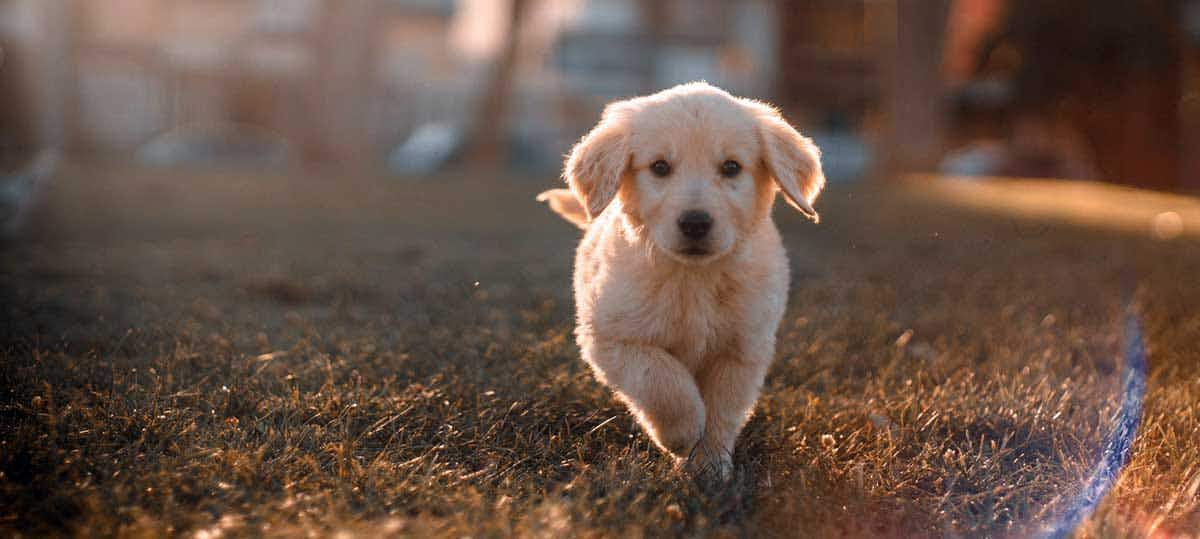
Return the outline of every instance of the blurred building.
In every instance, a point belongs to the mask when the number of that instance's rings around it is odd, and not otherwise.
[[[504,139],[505,163],[555,168],[571,144],[594,123],[604,103],[693,80],[706,80],[739,94],[771,100],[800,128],[817,135],[831,164],[850,152],[879,153],[892,169],[1096,178],[1164,188],[1197,188],[1200,168],[1200,0],[1148,0],[1133,6],[1118,0],[743,0],[0,0],[0,122],[0,159],[39,144],[104,155],[130,155],[151,146],[156,156],[174,156],[162,148],[188,143],[202,156],[224,153],[290,155],[306,162],[385,163],[387,157],[420,151],[422,140],[437,141],[446,157],[469,147],[471,137],[494,132]]]
[[[452,2],[333,2],[325,0],[120,0],[112,2],[76,4],[75,16],[80,28],[73,49],[78,80],[78,117],[74,146],[85,151],[126,151],[167,130],[210,128],[215,125],[248,126],[288,141],[309,160],[358,156],[382,130],[371,119],[389,119],[393,102],[409,98],[386,82],[387,69],[415,74],[443,71],[445,22],[453,8]]]
[[[55,122],[62,133],[58,142],[80,152],[127,153],[160,134],[187,129],[226,131],[243,128],[287,140],[299,153],[312,160],[353,157],[368,153],[378,138],[395,137],[397,129],[461,106],[471,82],[450,50],[447,35],[457,4],[451,0],[383,0],[348,2],[324,0],[114,0],[94,3],[75,0],[6,0],[0,3],[8,28],[0,28],[28,64],[57,66],[57,77],[33,77],[21,72],[33,94],[62,93],[54,104],[64,112]],[[51,44],[39,35],[56,27],[64,37]]]
[[[56,77],[22,75],[32,95],[55,89],[60,118],[42,120],[57,125],[59,143],[80,152],[125,154],[164,134],[191,130],[222,136],[233,129],[285,141],[308,161],[366,159],[378,156],[425,124],[445,124],[465,131],[477,112],[500,38],[508,2],[489,0],[120,0],[85,2],[78,0],[2,0],[9,28],[3,30],[31,66],[57,65]],[[742,93],[765,96],[771,89],[776,53],[772,2],[589,0],[546,0],[525,3],[531,12],[519,30],[519,56],[511,117],[517,158],[557,162],[561,150],[591,124],[605,102],[689,80],[704,79]],[[56,43],[34,43],[43,30],[56,27],[64,30]]]

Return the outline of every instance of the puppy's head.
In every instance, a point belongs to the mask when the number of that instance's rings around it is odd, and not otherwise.
[[[815,222],[818,218],[812,204],[825,183],[816,146],[791,127],[771,106],[737,97],[701,82],[679,86],[653,95],[614,103],[606,108],[598,125],[575,146],[566,164],[564,176],[592,220],[616,199],[625,222],[636,233],[645,235],[656,247],[678,260],[694,263],[710,262],[730,252],[738,242],[768,217],[776,190],[792,205]]]

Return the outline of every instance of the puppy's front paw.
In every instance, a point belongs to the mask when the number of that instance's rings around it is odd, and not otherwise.
[[[699,479],[706,480],[714,480],[720,482],[724,482],[730,479],[733,471],[732,456],[729,452],[720,447],[701,441],[692,452],[685,464],[685,468]]]
[[[660,414],[656,421],[651,421],[651,430],[654,438],[662,448],[670,453],[678,460],[687,460],[693,450],[700,442],[704,434],[704,412],[702,403],[697,403],[692,406],[681,406],[667,414]]]
[[[686,460],[704,435],[704,403],[698,395],[693,399],[655,399],[654,406],[641,409],[638,417],[648,433],[660,447],[679,460]]]

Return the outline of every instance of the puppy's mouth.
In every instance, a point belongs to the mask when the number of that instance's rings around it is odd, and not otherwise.
[[[651,236],[651,242],[657,251],[676,261],[689,265],[702,265],[718,259],[728,252],[728,248],[715,237],[701,240],[686,240],[682,238],[670,237],[662,241],[655,241],[659,238]]]

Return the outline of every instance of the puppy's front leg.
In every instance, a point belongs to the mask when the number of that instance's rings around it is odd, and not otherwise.
[[[732,358],[724,358],[714,362],[701,372],[698,381],[707,412],[705,433],[694,458],[694,465],[701,470],[714,472],[722,478],[727,478],[732,470],[732,456],[737,436],[748,418],[760,393],[769,361],[748,361]]]
[[[693,377],[675,357],[660,348],[645,345],[608,342],[599,342],[583,348],[584,356],[602,381],[613,388],[634,413],[643,427],[655,442],[678,459],[686,459],[702,436],[705,422],[705,405]]]

